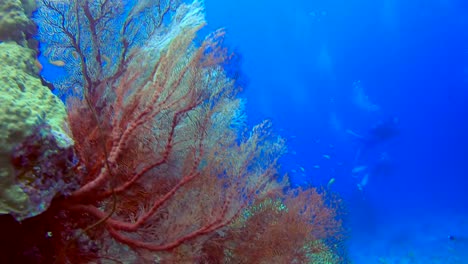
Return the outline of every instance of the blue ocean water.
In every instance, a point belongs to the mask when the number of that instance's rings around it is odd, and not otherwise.
[[[250,122],[256,123],[265,118],[272,119],[278,132],[288,139],[289,152],[283,161],[283,168],[297,185],[328,185],[343,197],[347,212],[345,224],[348,230],[349,256],[357,263],[468,263],[468,12],[468,2],[460,0],[405,1],[399,0],[306,1],[302,0],[285,1],[205,0],[209,29],[226,28],[228,44],[236,49],[241,56],[243,73],[246,77],[246,88],[243,94],[248,100],[247,107]]]

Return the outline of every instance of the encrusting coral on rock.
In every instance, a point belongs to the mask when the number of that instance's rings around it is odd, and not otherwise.
[[[35,1],[31,0],[2,0],[0,3],[0,41],[14,40],[15,41],[23,40],[29,36],[35,33],[36,29],[35,24],[28,18],[36,7]]]
[[[65,105],[52,93],[48,87],[43,86],[40,79],[35,50],[25,47],[28,42],[27,36],[36,31],[34,24],[28,17],[31,13],[34,6],[34,1],[24,1],[10,0],[0,2],[0,41],[0,58],[0,123],[0,214],[11,214],[18,220],[34,216],[46,210],[53,197],[67,188],[63,179],[73,165],[72,139],[68,136],[65,128],[67,115]],[[26,2],[28,6],[22,6],[22,2]],[[53,164],[61,166],[46,166]]]

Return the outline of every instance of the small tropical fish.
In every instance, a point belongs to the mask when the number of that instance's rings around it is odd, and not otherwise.
[[[332,186],[335,181],[335,178],[331,178],[328,183],[327,186],[328,190],[331,186],[331,184]]]
[[[360,183],[357,184],[358,189],[361,191],[362,191],[367,184],[368,182],[369,176],[367,173],[362,179]]]
[[[71,52],[71,53],[74,59],[78,59],[79,57],[79,56],[78,52],[74,51]]]
[[[66,62],[65,64],[65,61],[59,60],[49,60],[49,63],[53,65],[58,67],[62,67],[65,66]]]
[[[316,169],[320,169],[320,165],[314,165],[315,170]]]
[[[34,63],[36,67],[37,67],[39,71],[42,71],[43,67],[39,60],[37,58]]]
[[[363,165],[361,166],[359,166],[352,169],[352,173],[355,174],[356,174],[363,171],[367,169],[367,166]]]
[[[303,167],[299,167],[299,169],[303,172],[305,172],[305,169]]]
[[[322,156],[326,159],[330,159],[330,156],[325,154]]]

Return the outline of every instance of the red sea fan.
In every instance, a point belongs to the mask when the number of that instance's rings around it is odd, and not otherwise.
[[[137,35],[138,21],[149,13],[145,11],[158,6],[145,1],[127,14],[110,4],[111,2],[70,1],[69,6],[43,0],[41,12],[57,14],[48,23],[66,39],[56,56],[71,54],[78,68],[72,70],[72,83],[82,88],[82,92],[69,100],[69,120],[78,161],[72,172],[79,187],[68,195],[57,197],[46,212],[26,224],[34,233],[32,237],[25,236],[23,249],[39,262],[74,263],[89,263],[107,260],[125,263],[322,263],[315,260],[329,256],[327,264],[340,262],[324,239],[338,238],[341,223],[336,220],[335,209],[327,206],[323,196],[313,189],[284,192],[288,185],[287,180],[278,183],[278,160],[285,152],[285,141],[271,132],[271,122],[264,121],[249,131],[242,121],[241,100],[236,96],[239,90],[234,80],[228,77],[222,67],[231,58],[222,44],[224,31],[217,31],[195,46],[196,33],[204,23],[202,6],[198,1],[180,5],[168,23],[146,28],[148,34]],[[108,53],[103,44],[111,45],[109,32],[120,32],[117,53]],[[102,20],[106,25],[121,24],[121,29],[101,27]],[[48,246],[40,247],[33,238],[41,237],[37,241]],[[146,22],[163,20],[147,18]],[[81,34],[71,34],[75,29]],[[127,19],[118,16],[129,15]]]

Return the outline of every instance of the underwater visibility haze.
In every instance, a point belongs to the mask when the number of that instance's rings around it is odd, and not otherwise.
[[[301,186],[329,186],[345,200],[348,253],[354,263],[468,263],[467,224],[468,202],[467,183],[468,145],[468,106],[468,5],[466,1],[404,1],[394,0],[372,1],[295,1],[284,3],[277,1],[206,1],[209,25],[225,26],[229,33],[227,38],[243,55],[243,68],[250,82],[245,92],[249,119],[271,118],[288,142],[288,155],[284,157],[283,168],[290,173],[292,182]]]
[[[465,1],[337,0],[248,1],[244,0],[0,0],[0,231],[0,263],[210,263],[413,264],[468,264],[468,5]]]

